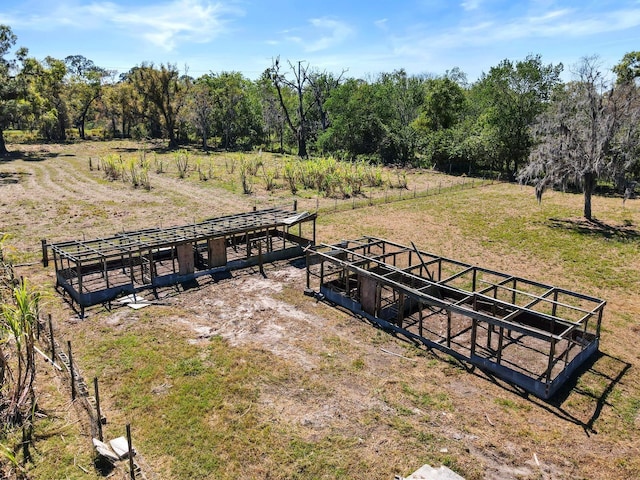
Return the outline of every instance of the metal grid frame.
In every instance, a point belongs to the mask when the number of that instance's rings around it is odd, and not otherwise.
[[[43,262],[46,267],[49,263],[48,252],[52,253],[56,274],[56,287],[62,287],[80,307],[84,314],[84,307],[109,301],[123,293],[133,293],[139,289],[177,283],[197,276],[190,266],[187,273],[177,271],[176,266],[181,248],[185,247],[188,257],[192,248],[194,257],[207,249],[207,241],[220,240],[235,251],[242,247],[245,254],[235,268],[302,254],[302,248],[315,243],[316,228],[316,213],[297,212],[295,202],[293,208],[277,207],[213,218],[197,223],[161,228],[151,228],[118,233],[112,236],[87,240],[73,240],[47,244],[43,239]],[[313,222],[312,238],[306,239],[302,237],[302,223]],[[171,267],[159,273],[163,258],[170,262]],[[205,273],[214,269],[205,266],[199,269]],[[298,225],[297,236],[289,230]],[[276,246],[275,238],[282,240]]]
[[[321,293],[331,301],[362,315],[383,326],[399,332],[430,347],[484,368],[542,398],[549,398],[587,358],[597,351],[605,301],[591,296],[517,276],[439,256],[383,239],[368,236],[331,245],[321,244],[308,251],[307,264],[307,287],[311,288],[314,279]],[[439,322],[440,333],[432,326]],[[528,363],[540,364],[537,370]]]

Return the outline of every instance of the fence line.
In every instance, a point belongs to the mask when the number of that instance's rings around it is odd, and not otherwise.
[[[47,326],[41,317],[37,317],[37,337],[42,347],[47,349],[51,357],[46,359],[52,361],[61,373],[69,381],[72,400],[74,404],[79,403],[82,409],[88,416],[90,425],[91,437],[103,441],[102,425],[106,423],[106,418],[102,415],[99,404],[98,379],[94,377],[94,395],[90,394],[89,388],[72,354],[70,341],[67,342],[67,352],[64,351],[54,335],[53,325],[51,315],[47,314]],[[138,452],[130,463],[129,476],[133,479],[149,480],[142,467],[144,461]],[[58,360],[64,367],[63,369],[56,363]],[[148,474],[151,470],[146,466],[145,470]],[[130,435],[129,424],[127,430]]]
[[[462,179],[456,182],[453,179],[449,182],[439,181],[423,190],[401,188],[387,189],[378,193],[371,190],[368,195],[361,198],[354,197],[343,199],[334,198],[332,202],[328,204],[327,199],[324,200],[322,205],[319,197],[312,199],[298,199],[300,209],[319,212],[324,214],[328,214],[377,205],[415,199],[456,192],[471,188],[485,187],[491,185],[499,181],[493,178],[483,178],[479,179],[472,177],[461,177]]]

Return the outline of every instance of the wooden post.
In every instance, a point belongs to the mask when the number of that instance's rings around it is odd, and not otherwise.
[[[103,441],[102,420],[101,410],[100,405],[100,401],[98,383],[98,378],[94,376],[94,394],[96,402],[97,423],[99,439],[101,441]]]
[[[71,384],[71,392],[72,400],[75,400],[76,395],[75,378],[73,363],[73,358],[72,353],[71,342],[69,339],[67,342],[68,349],[69,367],[70,378]]]
[[[50,337],[51,347],[51,356],[52,362],[55,362],[55,342],[53,333],[52,318],[51,314],[48,314],[48,321]]]
[[[130,479],[135,480],[135,474],[133,456],[133,451],[131,437],[131,433],[130,424],[126,424],[126,432],[128,447],[129,466],[130,470]]]
[[[265,275],[263,266],[263,262],[262,249],[261,242],[262,241],[258,240],[258,257],[259,271],[264,277]]]
[[[41,242],[42,246],[42,260],[44,268],[48,267],[49,262],[48,255],[47,244],[47,240],[42,238]]]
[[[298,203],[297,199],[294,199],[293,208],[294,211],[297,211],[297,207]]]
[[[316,220],[314,217],[313,222],[313,245],[317,244],[316,243]]]

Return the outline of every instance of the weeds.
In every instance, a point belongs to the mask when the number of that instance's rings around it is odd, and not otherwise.
[[[211,159],[208,160],[207,165],[203,164],[205,163],[202,158],[196,158],[196,171],[198,172],[199,180],[202,181],[206,181],[213,177],[213,163]]]
[[[115,181],[119,179],[124,183],[130,182],[136,188],[142,185],[146,190],[150,190],[149,168],[150,168],[149,162],[144,155],[140,155],[138,159],[134,158],[124,159],[119,155],[112,154],[101,159],[102,169],[107,179],[111,181]]]
[[[187,175],[189,167],[189,157],[190,155],[188,151],[183,149],[174,153],[174,161],[176,165],[178,173],[179,178],[185,178]]]
[[[253,191],[253,183],[251,171],[252,171],[252,167],[249,162],[242,158],[240,164],[240,177],[244,195],[250,195]]]
[[[278,176],[278,172],[277,168],[272,167],[267,169],[263,164],[263,175],[265,186],[265,190],[270,191],[274,190],[276,187],[276,179]]]
[[[164,162],[163,158],[154,153],[153,160],[155,172],[158,174],[164,173]]]
[[[236,164],[237,162],[235,158],[234,157],[228,158],[230,157],[225,157],[225,167],[227,174],[232,175],[235,173]]]
[[[115,181],[121,177],[124,167],[121,155],[111,154],[101,159],[102,169],[107,179],[111,181]]]

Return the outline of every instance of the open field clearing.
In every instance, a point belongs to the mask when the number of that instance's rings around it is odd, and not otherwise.
[[[58,342],[72,341],[75,359],[87,381],[99,377],[105,438],[121,437],[128,422],[148,478],[171,479],[321,479],[391,479],[395,475],[408,475],[425,463],[447,466],[467,479],[640,479],[640,324],[640,201],[596,196],[592,206],[597,223],[581,220],[582,195],[548,192],[539,206],[530,187],[445,176],[434,172],[382,170],[383,184],[344,199],[339,190],[328,196],[303,187],[293,197],[283,176],[274,180],[278,187],[267,191],[263,175],[252,176],[253,194],[244,194],[238,166],[259,154],[196,154],[185,178],[180,178],[173,154],[147,148],[150,191],[124,180],[108,181],[97,160],[111,154],[140,158],[141,145],[130,142],[84,143],[72,145],[10,146],[21,153],[0,162],[0,231],[11,235],[5,247],[23,277],[46,294],[44,313],[52,315]],[[182,224],[273,205],[291,204],[296,198],[299,210],[319,210],[317,239],[325,243],[367,235],[385,238],[448,257],[556,285],[607,300],[599,356],[554,399],[546,403],[439,353],[419,349],[329,305],[304,296],[304,260],[266,265],[264,277],[257,268],[234,272],[226,278],[201,277],[189,286],[160,289],[158,300],[145,309],[91,307],[82,320],[55,290],[54,269],[41,266],[41,239],[57,241],[108,236],[118,231]],[[26,466],[31,478],[102,478],[93,470],[91,440],[82,411],[73,405],[65,382],[42,360],[38,380],[39,404],[46,416],[36,425],[35,464]],[[212,177],[202,181],[195,166],[196,156],[212,163]],[[285,159],[262,153],[262,163],[273,170]],[[408,200],[384,203],[384,197],[403,191]],[[371,206],[351,208],[369,196],[379,200]],[[163,172],[155,173],[154,161],[163,161]],[[114,478],[128,478],[124,470],[117,469]],[[429,188],[431,196],[416,195]]]

